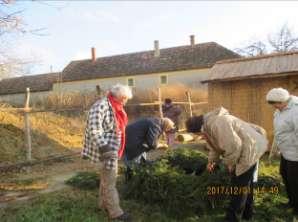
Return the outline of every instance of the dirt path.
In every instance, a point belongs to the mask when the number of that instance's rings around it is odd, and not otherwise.
[[[30,200],[40,195],[41,194],[54,192],[62,189],[66,187],[65,181],[74,176],[76,172],[68,172],[70,173],[65,173],[53,176],[42,182],[39,181],[30,185],[15,185],[17,186],[13,187],[13,184],[5,184],[10,186],[16,190],[10,190],[2,191],[2,193],[0,193],[0,208],[5,208],[5,207],[19,203]],[[20,190],[17,188],[21,188]]]
[[[47,193],[54,192],[62,189],[67,186],[64,182],[76,174],[76,172],[83,171],[96,171],[96,167],[92,164],[79,158],[75,158],[75,159],[54,163],[43,165],[38,165],[23,169],[21,172],[15,173],[11,173],[1,174],[0,185],[0,208],[4,208],[18,203],[30,200],[42,194]]]

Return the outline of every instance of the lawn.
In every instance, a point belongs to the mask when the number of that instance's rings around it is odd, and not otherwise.
[[[57,221],[70,222],[100,222],[108,221],[105,213],[97,209],[97,203],[98,193],[97,188],[89,189],[88,190],[69,186],[68,188],[51,194],[45,194],[29,202],[18,204],[5,209],[0,210],[0,214],[1,222],[53,222]],[[154,204],[154,203],[149,204],[139,200],[124,198],[125,190],[122,174],[119,179],[118,187],[121,192],[121,201],[123,208],[133,215],[134,221],[141,222],[190,222],[194,221],[201,222],[220,222],[224,214],[224,206],[218,203],[215,208],[207,210],[203,212],[186,216],[183,218],[177,218],[176,214],[170,214],[164,209],[168,208],[161,203]],[[255,216],[253,221],[258,222],[284,222],[291,221],[292,215],[291,211],[283,209],[280,205],[288,200],[285,197],[284,188],[280,183],[277,190],[265,190],[259,189],[255,201]],[[278,159],[274,159],[270,164],[265,156],[260,165],[260,176],[269,176],[279,181],[278,168]],[[267,181],[262,181],[266,183]]]

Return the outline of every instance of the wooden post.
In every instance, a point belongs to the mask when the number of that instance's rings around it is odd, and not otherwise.
[[[189,107],[190,117],[192,117],[193,116],[192,111],[192,107],[191,96],[189,91],[186,92],[186,93],[188,100]]]
[[[194,138],[191,134],[185,133],[181,133],[183,134],[179,134],[177,137],[178,141],[181,142],[187,142],[195,140],[194,139]]]
[[[26,96],[24,113],[25,129],[25,134],[27,146],[27,160],[30,161],[31,161],[32,157],[31,153],[32,151],[31,137],[30,126],[29,112],[30,110],[29,104],[30,100],[30,88],[26,88]]]
[[[60,72],[58,76],[58,109],[61,109],[62,106],[63,108],[62,103],[63,96],[62,93],[62,72]]]
[[[161,100],[162,96],[161,93],[161,89],[159,86],[158,91],[158,96],[159,108],[160,118],[163,118],[162,105],[162,98]]]
[[[162,96],[161,89],[162,88],[158,87],[158,96],[159,110],[160,118],[163,118],[162,103]],[[162,140],[166,140],[166,136],[165,132],[163,132],[161,138]]]

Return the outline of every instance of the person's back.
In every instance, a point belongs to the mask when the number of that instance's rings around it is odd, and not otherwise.
[[[205,121],[204,128],[211,137],[212,141],[217,147],[223,151],[223,160],[228,164],[232,165],[236,163],[236,174],[239,175],[246,171],[249,167],[256,163],[266,150],[268,141],[266,140],[265,130],[258,126],[244,121],[234,116],[230,115],[228,111],[222,107],[215,110],[205,115],[204,120]]]
[[[209,172],[213,172],[217,163],[219,162],[221,157],[221,161],[226,167],[231,177],[230,186],[233,187],[239,187],[253,190],[253,186],[257,179],[259,159],[265,151],[267,147],[266,131],[261,127],[244,121],[234,116],[230,115],[228,111],[222,107],[221,107],[203,115],[190,117],[186,122],[187,131],[195,133],[200,131],[206,140],[209,151],[207,169]],[[253,192],[240,192],[232,195],[230,199],[230,203],[225,216],[224,221],[237,221],[241,218],[245,220],[252,220],[253,214]]]
[[[142,118],[130,124],[126,127],[126,140],[125,155],[127,159],[127,160],[131,160],[143,153],[155,148],[156,148],[159,136],[162,134],[162,126],[161,119],[159,118]],[[148,146],[144,146],[144,142],[146,145]]]

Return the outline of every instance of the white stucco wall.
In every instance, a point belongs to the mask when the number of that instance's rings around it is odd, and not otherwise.
[[[25,102],[25,93],[19,93],[19,94],[1,95],[0,96],[0,102],[5,102],[10,104],[19,106],[23,106]],[[31,92],[30,95],[30,104],[32,104],[38,101],[42,101],[43,100],[49,95],[50,91],[45,91],[41,92]]]
[[[94,91],[98,84],[101,88],[101,89],[105,90],[112,86],[113,84],[118,83],[127,84],[127,78],[134,78],[135,82],[135,88],[147,89],[154,88],[160,85],[160,75],[168,75],[168,85],[177,84],[184,84],[193,87],[206,88],[206,85],[203,85],[199,82],[206,78],[208,74],[209,69],[200,69],[196,70],[190,70],[161,73],[158,73],[142,75],[130,76],[110,78],[96,79],[91,80],[77,81],[61,83],[55,83],[53,87],[53,92],[59,92],[61,91],[65,93],[70,92],[87,92]]]

